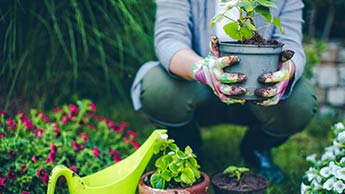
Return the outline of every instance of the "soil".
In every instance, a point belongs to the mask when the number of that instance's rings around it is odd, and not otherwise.
[[[282,45],[282,43],[277,41],[278,40],[273,39],[267,40],[263,38],[260,34],[256,33],[255,33],[253,37],[249,39],[246,39],[238,42],[241,44],[257,45],[259,46],[272,45],[276,45],[277,47]]]
[[[182,189],[186,187],[183,187],[178,183],[172,180],[171,182],[167,183],[166,184],[166,188],[164,189]],[[150,182],[150,176],[146,176],[144,179],[144,182],[147,186],[152,187],[151,183]],[[196,180],[196,182],[192,185],[196,185],[204,181],[204,177],[202,175],[200,178]]]
[[[264,192],[268,185],[268,182],[266,178],[261,175],[252,173],[251,172],[247,172],[242,174],[241,179],[239,182],[236,177],[229,177],[229,175],[224,173],[220,173],[214,176],[212,180],[212,182],[217,192],[215,193],[226,194],[234,194],[238,193],[253,194],[259,194],[264,193]]]

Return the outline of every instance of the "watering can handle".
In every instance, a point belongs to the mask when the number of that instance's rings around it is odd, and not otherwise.
[[[70,191],[74,190],[77,186],[83,185],[78,183],[81,183],[80,179],[78,175],[68,168],[62,165],[57,165],[59,166],[54,167],[49,178],[47,194],[54,194],[57,180],[60,176],[64,176],[67,182],[70,193],[73,193]]]

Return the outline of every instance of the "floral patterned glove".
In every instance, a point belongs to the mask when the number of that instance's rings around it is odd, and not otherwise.
[[[266,87],[258,89],[255,92],[256,95],[268,98],[268,99],[258,103],[259,105],[268,106],[274,105],[278,104],[281,98],[285,92],[289,84],[290,80],[293,76],[294,72],[294,63],[290,60],[293,56],[294,55],[294,51],[290,50],[286,50],[281,53],[281,54],[279,66],[279,70],[275,72],[269,73],[264,74],[259,77],[259,82],[266,83],[276,83],[272,86]]]
[[[218,47],[218,39],[216,36],[212,36],[209,46],[210,47],[210,51],[209,55],[205,58],[195,63],[192,71],[194,79],[199,81],[200,83],[208,85],[218,97],[221,101],[227,104],[241,103],[241,104],[245,103],[245,99],[235,99],[230,96],[236,95],[240,95],[246,93],[246,88],[236,86],[231,84],[241,82],[247,79],[246,75],[239,73],[225,73],[223,69],[236,63],[240,60],[237,56],[232,56],[220,57]]]

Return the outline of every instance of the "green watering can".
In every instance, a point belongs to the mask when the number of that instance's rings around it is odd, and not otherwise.
[[[166,130],[155,130],[139,149],[128,157],[121,161],[98,172],[84,177],[80,177],[68,168],[62,165],[58,165],[53,169],[49,178],[48,189],[47,194],[54,194],[56,183],[60,176],[64,176],[67,182],[69,191],[70,194],[135,194],[138,183],[153,154],[155,142],[160,138],[161,134],[166,134]]]

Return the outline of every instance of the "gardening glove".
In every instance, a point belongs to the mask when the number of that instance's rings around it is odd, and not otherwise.
[[[237,56],[232,56],[220,57],[218,43],[218,38],[215,36],[211,36],[211,40],[209,44],[210,52],[207,57],[195,63],[192,71],[194,79],[199,81],[200,83],[208,85],[213,91],[216,96],[223,102],[227,104],[231,104],[238,103],[242,104],[245,103],[245,99],[235,99],[230,96],[236,95],[240,95],[246,93],[246,89],[245,88],[233,85],[231,84],[241,82],[247,79],[246,75],[239,73],[225,73],[223,69],[232,65],[240,61]]]
[[[258,78],[258,81],[262,83],[271,83],[275,85],[257,89],[255,92],[256,95],[264,97],[268,99],[258,103],[257,104],[265,106],[269,106],[278,104],[278,103],[285,92],[288,86],[290,81],[294,74],[294,70],[295,68],[294,63],[290,60],[293,56],[294,55],[294,51],[290,50],[286,50],[281,53],[280,57],[280,61],[278,67],[278,71],[274,72],[266,73],[262,75]]]

